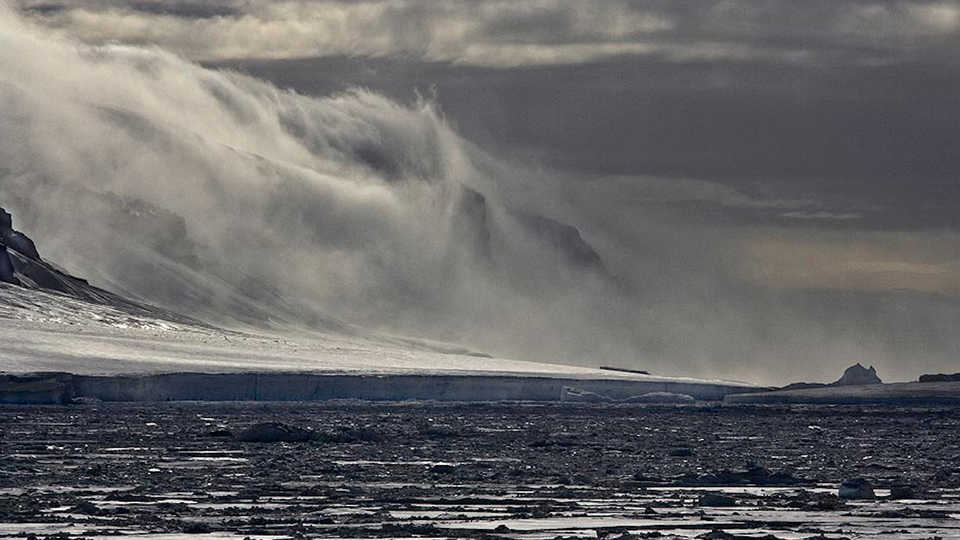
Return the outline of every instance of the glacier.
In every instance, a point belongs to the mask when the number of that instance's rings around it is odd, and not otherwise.
[[[727,394],[757,390],[750,383],[666,376],[496,358],[453,345],[372,333],[320,332],[289,334],[229,330],[157,317],[120,306],[97,304],[53,292],[0,284],[0,384],[0,402],[55,402],[75,397],[89,397],[109,401],[217,400],[315,400],[332,399],[482,401],[501,400],[560,401],[566,386],[622,398],[653,392],[684,393],[700,399],[718,400]],[[40,384],[37,391],[21,393],[32,384]]]

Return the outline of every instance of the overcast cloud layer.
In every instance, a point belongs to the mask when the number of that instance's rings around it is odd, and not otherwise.
[[[960,25],[960,8],[952,1],[795,1],[677,0],[662,1],[516,0],[462,0],[280,1],[258,0],[162,1],[83,0],[61,3],[39,0],[19,0],[22,7],[40,22],[92,42],[108,40],[155,44],[195,59],[272,58],[343,55],[392,56],[500,67],[579,63],[621,55],[655,56],[676,62],[765,59],[790,62],[828,62],[836,59],[880,63],[935,54],[950,59]]]
[[[83,0],[59,3],[19,0],[14,7],[30,27],[8,20],[0,73],[6,177],[0,191],[44,197],[35,179],[143,199],[183,217],[191,240],[230,266],[212,280],[175,264],[146,280],[155,252],[138,252],[139,267],[101,257],[102,238],[70,232],[27,212],[23,219],[60,259],[116,288],[189,308],[184,287],[215,289],[224,306],[238,307],[230,292],[244,283],[267,284],[266,291],[292,291],[307,304],[291,310],[327,322],[337,317],[450,339],[515,357],[783,382],[782,378],[826,380],[854,361],[877,364],[884,376],[906,379],[925,371],[955,371],[960,343],[953,330],[960,321],[960,165],[955,148],[960,136],[960,3],[939,1],[735,1],[604,2],[542,1],[144,2]],[[566,277],[540,282],[545,260],[529,253],[506,208],[525,208],[576,225],[603,258],[619,289]],[[475,265],[454,248],[463,240],[448,232],[451,207],[462,184],[488,196],[497,233],[514,248],[497,271]],[[269,257],[251,256],[250,244],[275,246]],[[293,268],[274,264],[300,256]]]

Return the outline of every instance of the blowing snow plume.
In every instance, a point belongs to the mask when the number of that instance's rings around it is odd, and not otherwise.
[[[620,340],[595,322],[617,318],[612,283],[600,257],[575,228],[505,198],[497,186],[522,181],[521,173],[506,171],[455,134],[429,99],[405,106],[361,89],[320,99],[286,91],[242,74],[206,69],[160,50],[117,46],[93,47],[48,38],[4,9],[0,21],[0,199],[52,258],[109,289],[221,324],[239,323],[286,328],[343,329],[353,324],[457,340],[511,355],[537,349],[540,360],[577,361],[583,353],[608,354]]]

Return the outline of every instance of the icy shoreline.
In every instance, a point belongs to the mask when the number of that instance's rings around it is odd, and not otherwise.
[[[725,403],[736,404],[818,404],[841,405],[872,404],[897,405],[960,405],[960,382],[954,381],[942,382],[915,382],[829,387],[754,393],[746,394],[732,393],[724,398]]]

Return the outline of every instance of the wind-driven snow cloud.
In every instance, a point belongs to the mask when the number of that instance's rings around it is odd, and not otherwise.
[[[182,2],[79,0],[67,3],[22,1],[0,13],[0,200],[51,259],[100,285],[217,322],[344,333],[370,327],[463,343],[479,350],[525,359],[770,381],[835,378],[835,370],[858,361],[877,365],[890,379],[945,368],[960,351],[954,328],[960,322],[957,223],[952,185],[955,77],[956,2],[594,2],[556,1]]]
[[[523,170],[505,168],[455,134],[429,99],[402,105],[361,89],[321,98],[304,96],[234,72],[209,70],[162,51],[122,45],[90,46],[54,39],[5,11],[0,19],[0,200],[15,213],[21,227],[42,243],[49,257],[109,288],[218,322],[347,331],[350,323],[461,341],[502,352],[538,351],[534,356],[571,363],[584,353],[622,357],[632,354],[635,323],[598,255],[578,230],[522,198],[508,196],[502,184],[523,181]]]

